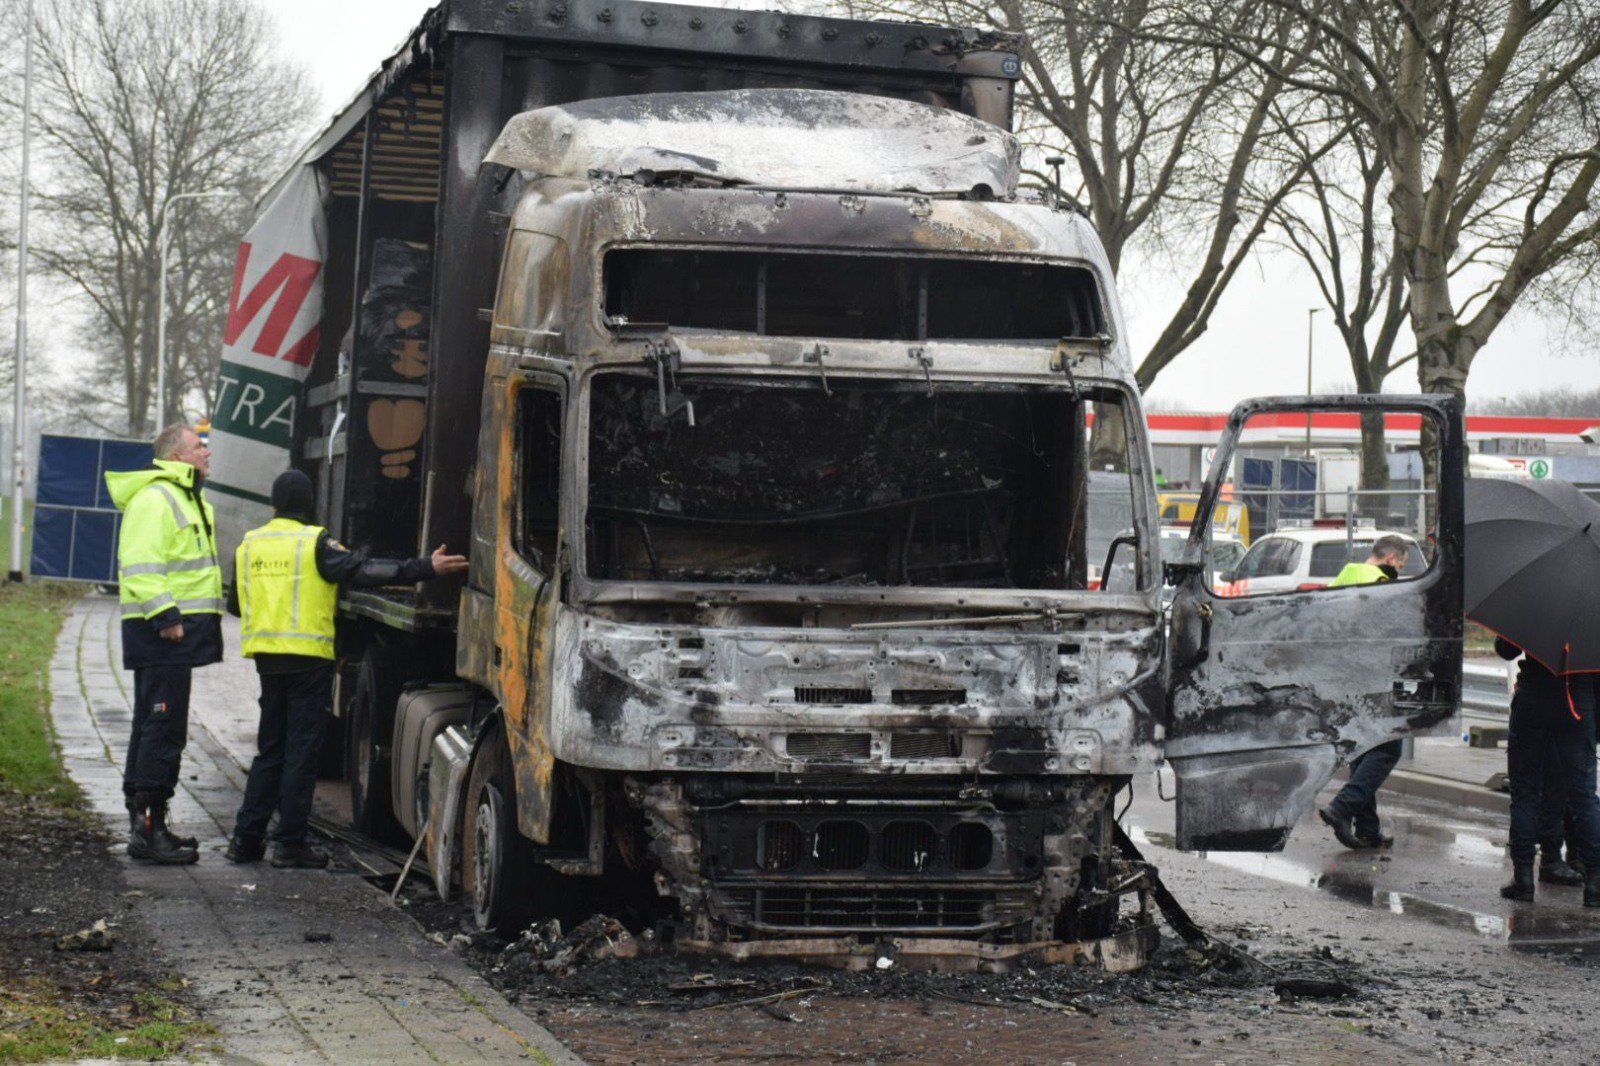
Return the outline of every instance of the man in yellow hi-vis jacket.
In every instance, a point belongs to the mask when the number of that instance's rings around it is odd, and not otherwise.
[[[1330,827],[1341,844],[1351,850],[1367,850],[1389,847],[1393,838],[1382,832],[1376,801],[1377,793],[1403,754],[1402,740],[1396,739],[1376,746],[1360,754],[1351,762],[1349,780],[1331,802],[1319,811],[1319,817]],[[1407,563],[1412,545],[1406,538],[1393,534],[1377,537],[1365,562],[1350,562],[1344,566],[1329,587],[1364,585],[1396,580]]]
[[[312,524],[313,484],[303,472],[291,470],[278,476],[271,491],[275,518],[246,534],[236,553],[234,592],[240,617],[243,655],[256,662],[261,685],[258,754],[252,764],[226,857],[236,863],[258,861],[264,854],[268,824],[277,813],[272,866],[318,868],[327,865],[328,853],[307,843],[306,834],[316,777],[317,753],[331,711],[335,650],[335,616],[339,586],[365,587],[410,583],[465,571],[467,560],[438,548],[431,557],[406,560],[373,559],[340,545],[324,528]]]
[[[105,474],[112,500],[123,513],[118,546],[123,666],[134,673],[133,723],[122,785],[130,818],[129,856],[158,864],[190,864],[199,858],[195,839],[175,836],[167,826],[168,804],[175,791],[185,744],[192,668],[218,662],[222,657],[220,614],[223,607],[220,570],[217,562],[212,509],[201,490],[209,469],[210,449],[189,426],[171,425],[155,436],[153,468]]]

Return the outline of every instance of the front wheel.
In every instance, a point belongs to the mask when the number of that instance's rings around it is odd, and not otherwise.
[[[501,726],[495,726],[493,734],[483,739],[469,775],[461,836],[461,871],[463,895],[475,927],[510,939],[536,919],[559,919],[567,929],[591,914],[599,901],[599,879],[560,874],[539,860],[534,843],[521,835],[517,827],[517,801],[511,757]]]
[[[462,866],[463,893],[476,928],[510,938],[527,925],[533,916],[527,903],[533,866],[529,844],[516,830],[515,791],[503,734],[497,729],[481,746],[470,772],[462,838]]]

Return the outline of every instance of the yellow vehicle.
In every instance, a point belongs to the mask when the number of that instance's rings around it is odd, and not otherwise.
[[[1214,530],[1236,536],[1247,547],[1251,542],[1249,512],[1248,506],[1241,502],[1229,499],[1220,499],[1214,509]],[[1163,492],[1158,494],[1160,520],[1163,525],[1192,525],[1198,508],[1199,492]],[[1230,486],[1223,486],[1224,496],[1231,494]]]

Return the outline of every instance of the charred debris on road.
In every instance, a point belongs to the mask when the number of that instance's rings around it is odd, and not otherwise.
[[[1158,950],[1142,970],[1112,974],[1095,967],[1065,965],[1019,966],[1005,973],[953,972],[908,969],[886,954],[878,965],[859,971],[773,960],[737,961],[682,954],[665,947],[649,932],[635,938],[617,919],[597,915],[564,932],[556,921],[539,923],[511,942],[483,933],[434,936],[460,954],[508,997],[526,1008],[569,1003],[678,1012],[721,1009],[793,1010],[812,997],[927,1001],[945,1000],[987,1007],[1056,1010],[1091,1016],[1115,1006],[1187,1007],[1210,995],[1292,1005],[1301,1000],[1330,1001],[1359,998],[1378,981],[1329,948],[1254,957],[1235,949],[1210,952],[1171,941]]]
[[[649,929],[636,933],[615,917],[596,913],[565,929],[556,918],[538,922],[511,940],[478,931],[463,932],[460,909],[442,902],[419,879],[401,892],[401,902],[437,943],[458,954],[511,1000],[537,1013],[567,1005],[656,1010],[671,1013],[751,1008],[791,1022],[811,998],[957,1002],[975,1006],[1060,1011],[1092,1017],[1109,1008],[1133,1006],[1184,1009],[1206,1001],[1246,1010],[1314,1001],[1340,1013],[1340,1001],[1361,999],[1385,982],[1326,946],[1275,950],[1256,954],[1200,930],[1169,896],[1163,914],[1174,932],[1134,970],[1116,973],[1095,965],[1019,963],[1003,972],[917,968],[916,959],[901,960],[887,941],[872,953],[873,965],[852,968],[780,959],[732,959],[679,951]],[[1261,931],[1244,925],[1232,931],[1238,940],[1253,940]],[[1124,932],[1139,919],[1124,918]]]

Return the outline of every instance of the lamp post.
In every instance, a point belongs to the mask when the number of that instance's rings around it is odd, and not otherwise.
[[[166,333],[167,311],[167,283],[171,227],[169,223],[172,206],[179,200],[230,197],[237,195],[234,191],[198,191],[173,194],[164,201],[159,221],[160,270],[158,284],[158,319],[156,392],[154,425],[158,432],[165,425],[165,385],[167,356]]]
[[[1319,313],[1323,308],[1308,308],[1307,346],[1306,363],[1306,394],[1309,399],[1313,393],[1313,332],[1312,328],[1315,314]],[[1307,457],[1310,458],[1312,451],[1312,434],[1313,414],[1308,408],[1307,416],[1305,448]]]
[[[15,326],[15,365],[12,463],[13,475],[10,541],[9,579],[13,582],[22,582],[23,514],[25,485],[27,321],[27,279],[29,264],[28,220],[30,201],[31,93],[33,59],[34,13],[32,0],[28,0],[26,14],[22,117],[21,168],[19,198],[18,257],[17,277],[18,293]]]

